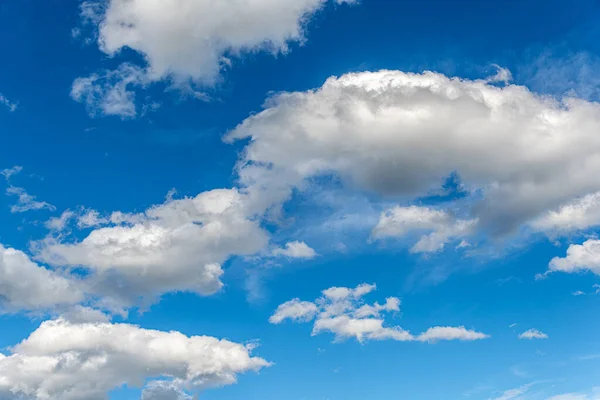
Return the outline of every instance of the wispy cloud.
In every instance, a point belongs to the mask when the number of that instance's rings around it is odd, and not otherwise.
[[[11,112],[15,112],[18,107],[18,103],[13,102],[11,101],[1,93],[0,94],[0,105],[1,105],[7,108]]]

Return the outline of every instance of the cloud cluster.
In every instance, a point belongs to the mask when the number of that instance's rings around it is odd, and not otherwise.
[[[176,200],[169,199],[163,204],[152,207],[140,214],[128,214],[117,212],[105,217],[94,214],[83,221],[107,225],[94,228],[82,241],[67,242],[51,236],[34,244],[33,248],[36,258],[53,266],[70,267],[82,267],[90,271],[86,279],[95,294],[106,296],[122,306],[128,306],[142,299],[152,300],[164,293],[179,291],[193,292],[202,295],[209,295],[219,291],[223,285],[220,278],[223,273],[222,264],[234,255],[249,255],[257,252],[268,244],[268,236],[259,223],[245,207],[244,195],[234,188],[204,192],[195,197]]]
[[[210,387],[234,384],[238,374],[259,370],[270,365],[266,360],[250,355],[253,347],[205,336],[186,336],[178,332],[166,332],[143,329],[133,325],[102,322],[73,323],[63,318],[46,321],[26,339],[11,349],[10,355],[0,355],[0,398],[9,399],[33,398],[47,400],[106,400],[109,391],[122,386],[141,387],[147,380],[151,381],[144,392],[143,399],[174,399],[173,394],[179,393],[183,396],[187,390],[197,391]]]
[[[490,336],[461,327],[433,327],[416,336],[398,326],[387,327],[381,314],[400,311],[400,299],[393,297],[387,298],[384,304],[375,303],[367,304],[362,298],[376,289],[376,285],[362,284],[355,288],[333,287],[323,291],[322,296],[313,302],[307,302],[294,299],[280,305],[269,320],[273,324],[280,324],[288,319],[297,322],[310,322],[314,320],[312,335],[316,335],[323,332],[333,333],[336,341],[354,338],[360,342],[372,340],[384,340],[434,342],[445,340],[459,340],[468,341],[484,339]]]
[[[347,187],[408,201],[435,191],[444,179],[453,173],[460,177],[464,187],[471,195],[471,203],[465,213],[467,221],[477,221],[477,230],[496,235],[508,233],[574,201],[600,191],[600,184],[596,178],[600,173],[600,139],[596,133],[600,128],[600,104],[567,97],[559,100],[535,94],[522,86],[513,85],[497,86],[486,80],[467,80],[430,72],[419,74],[385,71],[353,73],[328,79],[322,87],[304,92],[280,93],[268,100],[265,110],[246,119],[226,136],[226,140],[250,139],[238,171],[242,185],[266,187],[264,196],[278,197],[286,185],[301,186],[310,178],[331,175],[339,176]],[[551,227],[568,228],[571,221],[555,220]]]
[[[177,86],[189,86],[190,82],[201,85],[213,85],[218,81],[222,70],[231,64],[231,59],[246,53],[265,51],[273,53],[285,53],[290,43],[304,41],[304,26],[311,16],[327,4],[329,0],[250,0],[242,2],[234,0],[186,0],[176,3],[154,0],[108,0],[107,2],[89,1],[83,3],[80,13],[85,23],[90,23],[98,27],[98,45],[103,52],[111,56],[126,48],[133,50],[143,56],[147,64],[144,68],[124,64],[116,70],[77,79],[73,84],[72,95],[74,99],[84,102],[92,114],[99,112],[106,115],[135,116],[136,112],[132,87],[167,79]],[[335,4],[352,3],[356,0],[334,0]]]

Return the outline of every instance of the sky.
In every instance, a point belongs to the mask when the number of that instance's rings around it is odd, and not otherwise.
[[[7,0],[0,3],[0,317],[0,399],[13,400],[365,400],[600,400],[600,394],[600,115],[600,5],[597,1],[355,0]]]

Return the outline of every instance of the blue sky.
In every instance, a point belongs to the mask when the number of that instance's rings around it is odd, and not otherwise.
[[[600,343],[598,339],[600,301],[600,157],[600,89],[599,4],[590,0],[503,1],[267,0],[158,0],[24,1],[1,3],[0,133],[0,399],[139,400],[226,399],[352,400],[357,399],[600,400]]]

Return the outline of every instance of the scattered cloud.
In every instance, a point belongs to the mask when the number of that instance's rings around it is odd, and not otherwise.
[[[426,207],[420,207],[416,206],[402,207],[397,206],[382,213],[378,222],[372,232],[371,237],[374,239],[380,239],[392,237],[400,237],[408,234],[412,232],[432,232],[421,237],[417,243],[411,248],[411,252],[416,253],[431,252],[435,252],[443,249],[447,242],[459,239],[472,233],[477,221],[475,220],[463,220],[457,219],[446,211],[442,211]]]
[[[519,335],[519,339],[525,339],[529,340],[536,339],[548,339],[548,335],[536,329],[529,329]]]
[[[589,271],[597,275],[600,275],[600,240],[594,239],[589,239],[580,245],[574,244],[570,245],[564,258],[556,257],[551,260],[549,264],[549,268],[548,272],[560,272],[573,273],[583,271]]]
[[[10,178],[15,175],[20,174],[18,173],[22,172],[23,168],[22,166],[14,166],[11,168],[3,169],[0,173],[0,174],[4,176],[7,181],[10,181]]]
[[[274,324],[279,324],[288,319],[297,322],[314,322],[312,334],[316,335],[323,332],[333,333],[337,342],[350,338],[354,338],[360,342],[372,340],[384,340],[434,342],[445,340],[462,340],[467,341],[484,339],[490,336],[461,327],[433,327],[419,335],[415,336],[398,326],[387,327],[381,314],[391,312],[398,313],[400,309],[400,299],[393,297],[387,298],[384,304],[375,303],[371,304],[365,303],[363,297],[377,289],[375,285],[361,284],[355,288],[333,287],[323,291],[322,296],[313,302],[302,302],[298,299],[294,299],[279,306],[269,321]]]
[[[16,111],[18,107],[18,103],[11,102],[10,100],[1,93],[0,94],[0,105],[2,105],[7,108],[10,112],[12,112]]]
[[[108,392],[124,385],[139,387],[147,380],[151,380],[145,390],[144,399],[158,400],[170,388],[170,394],[190,391],[195,392],[212,387],[234,384],[238,374],[259,370],[270,365],[266,360],[250,355],[253,347],[205,336],[186,336],[176,331],[168,332],[143,329],[134,325],[103,322],[92,322],[76,323],[60,318],[55,320],[46,321],[26,339],[12,348],[9,355],[0,354],[0,397],[9,400],[30,397],[53,400],[102,399],[108,397]],[[156,377],[164,377],[157,381]]]
[[[12,213],[21,213],[34,210],[39,210],[46,209],[51,211],[55,211],[57,209],[52,205],[43,201],[37,201],[35,196],[28,194],[25,189],[21,187],[9,186],[6,190],[6,194],[9,196],[18,196],[17,204],[12,205],[10,209]]]
[[[271,253],[275,256],[282,256],[290,258],[299,259],[311,259],[317,256],[315,250],[308,246],[306,243],[298,241],[287,242],[284,248],[277,248]]]
[[[94,74],[88,77],[82,77],[78,78],[73,82],[71,90],[71,96],[74,100],[84,103],[90,116],[105,115],[115,115],[124,118],[134,118],[137,114],[135,103],[135,93],[134,89],[136,86],[143,87],[147,82],[147,78],[144,70],[133,65],[124,63],[119,68],[113,71],[105,71],[101,74]]]

